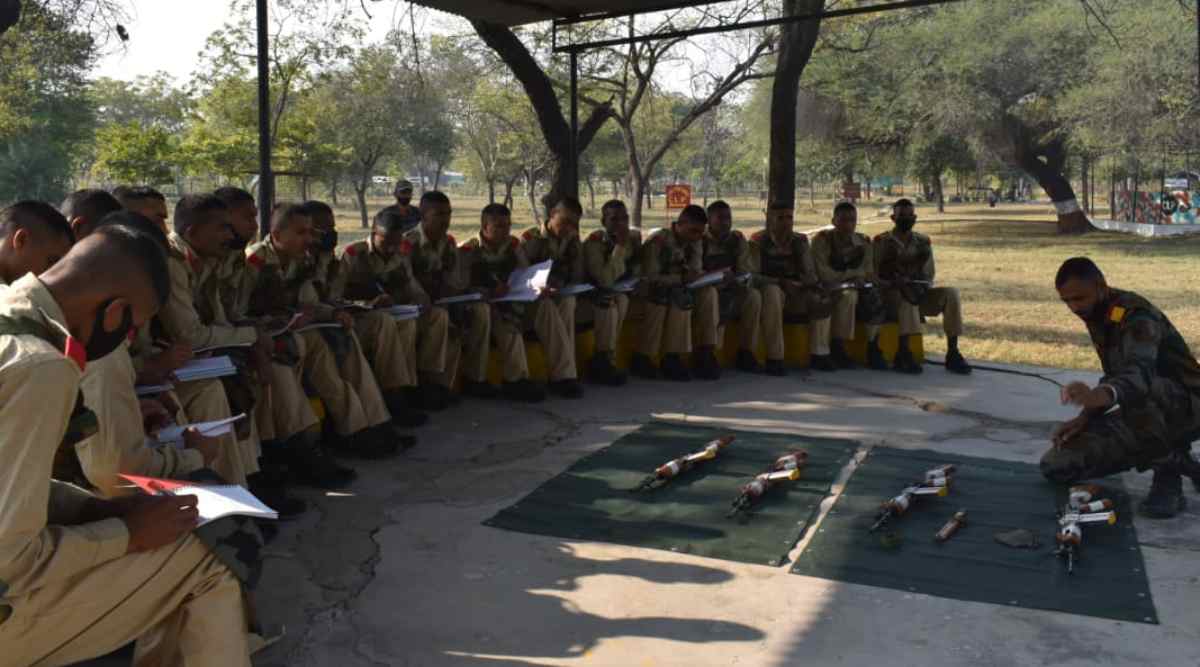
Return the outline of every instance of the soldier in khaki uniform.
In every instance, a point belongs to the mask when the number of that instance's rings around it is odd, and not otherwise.
[[[583,393],[577,379],[575,334],[577,301],[574,295],[546,295],[526,308],[525,330],[533,329],[544,346],[549,367],[550,391],[568,398],[580,398]],[[579,220],[582,215],[582,206],[575,198],[565,197],[551,208],[544,229],[535,227],[525,231],[522,236],[521,249],[530,265],[549,260],[553,262],[548,287],[552,290],[583,282],[584,272],[582,246],[579,239]]]
[[[398,438],[392,430],[392,422],[381,393],[353,332],[353,318],[346,312],[321,303],[313,282],[315,270],[309,251],[312,244],[312,221],[299,205],[285,204],[277,207],[272,217],[271,232],[268,237],[246,249],[246,260],[252,287],[249,299],[250,316],[274,318],[286,322],[299,313],[301,321],[293,324],[292,329],[304,329],[307,324],[333,322],[341,325],[334,343],[344,348],[333,350],[319,329],[309,329],[292,338],[296,345],[297,366],[322,400],[339,436],[334,446],[346,453],[369,458],[385,457],[396,453]],[[402,444],[411,446],[412,441],[406,439]]]
[[[404,236],[410,247],[408,258],[415,278],[428,298],[435,303],[443,299],[468,296],[466,275],[461,271],[457,241],[448,232],[452,217],[452,209],[449,198],[441,191],[424,192],[420,201],[421,224]],[[498,395],[496,388],[488,382],[487,376],[491,331],[491,308],[484,300],[446,305],[450,324],[444,374],[431,380],[447,388],[452,386],[461,364],[463,393],[477,398],[492,398]]]
[[[61,214],[47,203],[35,201],[20,201],[0,210],[0,279],[5,287],[28,273],[41,274],[68,252],[74,240],[72,230]]]
[[[388,240],[377,225],[373,225],[371,235],[367,240],[350,244],[337,253],[337,232],[332,208],[322,202],[310,201],[302,205],[314,222],[314,244],[311,250],[316,268],[313,283],[321,302],[331,304],[351,302],[355,330],[395,423],[407,427],[420,426],[428,421],[428,415],[414,408],[419,403],[417,362],[418,320],[397,320],[381,308],[392,305],[392,295],[387,292],[384,282],[412,281],[405,256],[398,253],[403,233],[397,229]],[[376,279],[370,263],[375,261],[381,277]],[[442,356],[438,373],[444,370],[444,345],[439,351]],[[389,212],[384,216],[399,218],[398,214]]]
[[[53,460],[77,403],[80,376],[88,358],[103,358],[125,340],[131,327],[145,324],[167,297],[168,276],[163,256],[156,240],[116,226],[102,229],[76,245],[64,259],[42,275],[22,278],[0,297],[0,315],[9,331],[0,336],[0,410],[0,459],[23,463],[0,467],[0,486],[5,492],[0,515],[0,665],[69,664],[103,655],[136,638],[135,664],[249,665],[245,608],[239,580],[191,533],[197,519],[194,496],[140,496],[120,501],[104,501],[50,478]]]
[[[749,277],[751,270],[748,242],[740,231],[733,229],[732,212],[728,203],[718,199],[707,207],[708,223],[702,240],[703,248],[703,267],[705,272],[727,271],[727,280],[717,288],[721,326],[718,331],[716,342],[724,340],[724,323],[735,318],[739,321],[739,348],[736,361],[737,368],[744,372],[757,373],[763,370],[754,355],[759,343],[762,296],[759,290],[741,280],[741,276]]]
[[[140,214],[155,223],[165,234],[170,231],[167,227],[168,211],[165,196],[157,190],[151,187],[146,186],[126,187],[122,186],[113,189],[112,193],[124,209]]]
[[[460,246],[459,268],[471,289],[482,293],[486,299],[502,298],[508,291],[507,279],[513,270],[529,266],[518,240],[511,236],[511,213],[501,204],[488,204],[481,214],[481,229],[477,236]],[[522,333],[525,317],[523,304],[504,302],[491,304],[490,316],[492,337],[499,351],[503,380],[503,394],[514,400],[537,402],[544,400],[545,392],[541,387],[530,381]]]
[[[970,374],[971,367],[962,356],[958,347],[958,340],[963,330],[960,296],[957,289],[950,287],[932,287],[935,276],[935,265],[930,238],[913,230],[917,218],[913,203],[907,199],[900,199],[893,206],[892,219],[895,227],[874,237],[874,251],[877,277],[884,288],[888,310],[896,313],[901,341],[894,367],[898,372],[920,373],[922,368],[912,357],[908,345],[908,336],[921,333],[921,317],[941,315],[947,340],[946,370],[959,374]]]
[[[618,200],[610,200],[601,207],[602,230],[594,231],[582,245],[585,279],[597,287],[594,292],[583,295],[583,306],[592,308],[595,334],[595,352],[587,375],[590,381],[619,387],[627,381],[627,375],[616,368],[615,355],[630,302],[628,293],[613,289],[616,283],[636,278],[640,272],[639,258],[641,243],[640,233],[630,229],[628,212],[624,203]]]
[[[868,344],[868,363],[871,368],[885,370],[887,366],[878,345],[878,328],[883,316],[882,295],[874,284],[873,242],[866,236],[856,232],[857,210],[851,202],[840,202],[834,207],[832,228],[816,232],[811,241],[811,250],[818,277],[834,298],[832,316],[812,322],[811,331],[814,342],[814,355],[812,367],[827,370],[836,368],[852,369],[857,366],[846,351],[846,342],[854,337],[857,317],[861,312],[867,330]]]
[[[755,284],[761,289],[763,296],[761,326],[767,352],[767,372],[779,375],[784,374],[785,350],[783,328],[785,323],[813,322],[828,317],[831,311],[831,302],[827,292],[821,289],[808,240],[805,235],[795,233],[793,211],[790,207],[773,206],[768,209],[766,228],[752,235],[749,245]],[[810,335],[810,353],[815,351]]]
[[[653,365],[652,358],[662,351],[661,372],[666,379],[676,381],[690,381],[691,373],[682,356],[691,353],[693,368],[699,378],[712,379],[719,377],[720,369],[714,352],[719,321],[717,292],[714,287],[708,286],[693,290],[688,288],[688,284],[703,275],[703,256],[702,239],[708,216],[700,206],[688,206],[670,227],[656,230],[647,237],[641,252],[642,279],[640,286],[640,306],[646,314],[639,346],[631,364],[634,375],[654,379],[660,370]],[[693,353],[692,336],[693,326],[700,342]]]

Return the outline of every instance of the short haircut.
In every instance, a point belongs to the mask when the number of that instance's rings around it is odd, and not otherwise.
[[[154,289],[160,306],[167,302],[170,291],[170,279],[167,263],[167,238],[155,223],[139,214],[127,211],[118,211],[108,215],[96,225],[93,235],[102,238],[106,244],[112,244],[114,252],[119,253],[123,267],[131,263],[142,270]]]
[[[485,206],[481,212],[481,224],[488,216],[499,217],[511,217],[511,210],[506,206],[499,203],[492,203]]]
[[[833,216],[836,217],[843,211],[857,212],[857,208],[852,202],[846,201],[839,201],[835,206],[833,210]]]
[[[615,198],[604,203],[601,209],[601,215],[602,219],[608,215],[610,211],[618,209],[626,209],[626,204],[622,201]]]
[[[93,225],[110,213],[121,210],[122,206],[118,200],[106,191],[98,189],[80,189],[67,196],[60,207],[60,211],[69,221],[78,218],[83,218]]]
[[[914,203],[910,199],[902,198],[895,201],[892,206],[893,212],[900,208],[905,207],[910,207],[915,208]]]
[[[430,190],[423,193],[418,204],[422,208],[428,204],[439,204],[450,205],[450,200],[446,194],[437,190]]]
[[[689,205],[682,210],[678,219],[681,222],[689,222],[699,224],[707,224],[707,214],[704,209],[697,205]]]
[[[272,232],[283,231],[288,228],[295,217],[309,217],[309,214],[302,204],[280,202],[282,203],[277,204],[272,213],[270,228]]]
[[[195,225],[210,222],[212,213],[228,211],[228,207],[224,201],[212,194],[202,194],[198,195],[187,195],[180,199],[174,208],[173,223],[175,232],[181,236],[185,236],[188,230]]]
[[[317,199],[311,199],[303,204],[300,204],[301,208],[305,210],[305,215],[309,217],[316,217],[321,215],[330,216],[334,215],[334,208],[328,204],[321,202]]]
[[[707,212],[710,215],[716,212],[724,210],[731,210],[730,204],[723,200],[716,200],[708,205]]]
[[[0,210],[0,238],[7,238],[20,229],[28,230],[36,236],[48,233],[67,239],[71,243],[75,242],[74,234],[67,219],[54,207],[44,202],[24,199]]]
[[[372,222],[372,228],[382,231],[386,234],[399,233],[407,232],[413,225],[408,218],[400,214],[399,210],[393,207],[385,207],[376,213]]]
[[[578,216],[582,216],[583,210],[581,203],[577,198],[568,195],[560,198],[556,204],[552,207],[551,212],[562,209],[571,211]]]
[[[153,187],[145,186],[119,186],[113,189],[112,194],[124,207],[128,207],[134,202],[149,200],[151,199],[161,201],[165,203],[166,199],[162,193]]]
[[[255,204],[255,197],[249,192],[241,188],[233,186],[224,186],[217,189],[212,193],[223,201],[229,207],[233,207],[244,203]]]
[[[1104,275],[1098,266],[1089,257],[1072,257],[1063,262],[1058,271],[1055,278],[1055,288],[1060,288],[1071,279],[1078,279],[1088,281],[1104,281]]]

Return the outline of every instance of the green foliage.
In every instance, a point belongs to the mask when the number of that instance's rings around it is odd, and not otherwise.
[[[178,144],[174,136],[165,128],[153,125],[145,126],[135,120],[123,123],[114,123],[101,127],[96,134],[96,162],[94,168],[108,175],[116,182],[155,185],[172,181],[175,167],[179,157]]]

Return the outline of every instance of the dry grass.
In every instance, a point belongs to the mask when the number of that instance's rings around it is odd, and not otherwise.
[[[1052,209],[1047,204],[1009,205],[993,209],[967,204],[948,206],[946,214],[938,215],[931,208],[921,207],[919,230],[932,237],[938,266],[938,283],[958,287],[963,293],[966,330],[960,346],[969,359],[1098,370],[1098,361],[1082,324],[1061,304],[1053,287],[1053,275],[1064,258],[1079,255],[1089,255],[1100,265],[1113,285],[1143,294],[1166,312],[1196,351],[1200,346],[1200,238],[1149,239],[1099,231],[1080,237],[1056,236]],[[453,232],[460,240],[470,237],[478,227],[477,211],[486,203],[482,198],[456,198]],[[754,199],[733,199],[735,224],[745,231],[754,231],[762,223],[761,203]],[[882,202],[860,205],[861,232],[873,235],[886,228]],[[807,229],[827,223],[831,202],[819,202],[816,210],[805,204],[797,211],[798,228]],[[339,226],[347,240],[358,237],[358,214],[351,208],[338,209]],[[926,349],[940,354],[946,348],[938,319],[927,325]],[[518,230],[533,224],[526,204],[518,203],[513,226]],[[658,226],[664,219],[661,207],[645,213],[644,227]],[[584,233],[600,224],[594,216],[583,219]]]

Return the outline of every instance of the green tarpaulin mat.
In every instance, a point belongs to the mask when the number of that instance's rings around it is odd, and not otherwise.
[[[748,563],[781,565],[811,520],[839,472],[859,445],[855,441],[732,430],[652,421],[582,460],[483,524],[508,530],[566,538],[648,547]],[[749,513],[735,518],[725,517],[742,486],[765,469],[777,458],[795,449],[806,449],[810,456],[800,480],[775,485]],[[709,441],[728,433],[737,437],[715,460],[707,461],[661,488],[637,493],[629,492],[646,476],[668,461],[700,449]]]
[[[1035,465],[922,451],[876,447],[854,473],[843,492],[791,568],[792,573],[957,599],[1064,612],[1133,622],[1158,623],[1133,522],[1133,505],[1119,480],[1098,481],[1116,505],[1117,524],[1084,524],[1082,547],[1073,575],[1067,575],[1065,561],[1053,555],[1057,530],[1057,511],[1065,504],[1066,488],[1046,482]],[[948,497],[917,497],[907,513],[874,533],[868,532],[883,501],[900,493],[906,484],[922,479],[924,471],[948,462],[959,466]],[[993,535],[1016,527],[1034,531],[1042,545],[1036,550],[1015,549],[995,542]],[[934,542],[933,535],[960,508],[968,511],[968,525],[943,544]],[[899,540],[897,544],[886,538],[890,531]]]

